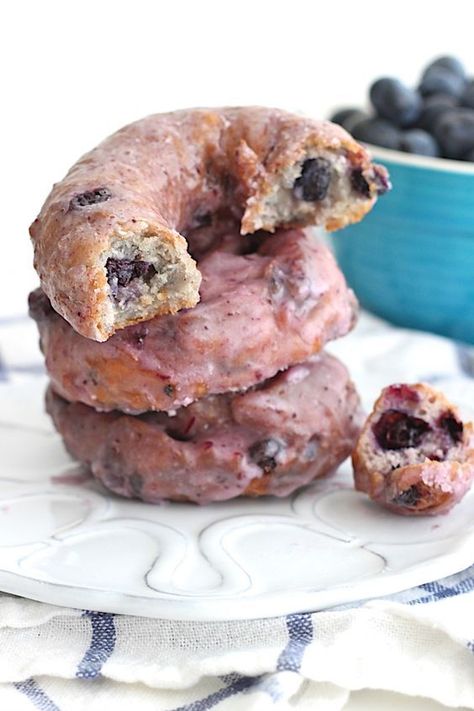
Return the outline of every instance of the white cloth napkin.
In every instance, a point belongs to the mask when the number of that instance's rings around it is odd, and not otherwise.
[[[90,709],[187,711],[291,709],[330,711],[343,709],[352,690],[365,688],[390,690],[436,700],[449,706],[474,708],[474,566],[461,573],[393,596],[325,611],[254,621],[209,623],[174,622],[57,607],[0,594],[0,710],[72,711]],[[470,349],[433,336],[395,329],[365,314],[355,332],[329,348],[348,364],[368,409],[382,386],[389,382],[423,380],[437,385],[470,414],[474,400],[473,364]],[[42,369],[32,325],[19,318],[0,321],[0,381],[32,377]]]

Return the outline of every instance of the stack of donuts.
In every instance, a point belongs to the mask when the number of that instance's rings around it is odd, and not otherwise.
[[[152,116],[121,129],[77,162],[62,181],[54,186],[31,230],[41,288],[30,294],[30,313],[37,323],[50,380],[45,406],[72,457],[85,464],[106,487],[121,495],[156,502],[166,499],[205,503],[245,495],[285,495],[332,470],[350,454],[362,426],[358,396],[343,364],[322,350],[328,341],[346,335],[356,322],[356,302],[330,252],[307,227],[314,225],[333,231],[362,218],[389,187],[387,175],[342,128],[272,109],[248,108],[196,109]]]

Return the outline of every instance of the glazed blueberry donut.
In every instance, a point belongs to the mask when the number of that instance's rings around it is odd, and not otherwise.
[[[273,109],[250,107],[246,108],[194,109],[151,116],[121,129],[79,160],[52,190],[30,231],[35,251],[35,264],[43,289],[55,309],[81,335],[101,342],[126,326],[196,305],[199,299],[200,274],[184,239],[192,229],[211,223],[224,211],[239,223],[243,235],[262,229],[272,232],[279,226],[323,225],[331,231],[362,218],[382,192],[390,187],[385,169],[372,164],[366,151],[338,126]]]
[[[281,231],[272,236],[264,234],[242,237],[235,230],[229,235],[223,235],[208,248],[198,263],[203,277],[200,303],[194,308],[163,316],[119,331],[105,343],[98,343],[77,334],[66,321],[53,311],[44,293],[38,290],[30,296],[30,313],[38,325],[47,368],[55,391],[69,401],[84,403],[102,411],[118,410],[134,414],[152,410],[172,411],[207,395],[246,389],[288,367],[306,360],[321,349],[327,341],[345,335],[355,322],[356,302],[327,247],[317,242],[310,233],[299,230]]]
[[[47,409],[70,454],[76,459],[89,466],[93,474],[104,486],[122,496],[135,497],[153,503],[166,499],[192,501],[202,503],[228,499],[242,495],[257,496],[267,494],[285,496],[316,478],[328,474],[349,455],[360,429],[361,417],[358,396],[344,366],[332,356],[322,354],[302,365],[296,366],[242,394],[226,394],[210,397],[178,410],[174,418],[162,412],[133,416],[118,412],[102,413],[82,404],[68,402],[55,394],[51,387],[47,394]]]
[[[353,455],[353,462],[356,489],[368,493],[373,500],[398,513],[409,515],[446,513],[464,497],[474,479],[474,430],[472,424],[463,424],[456,409],[442,394],[423,384],[407,385],[391,385],[384,389],[362,431]]]

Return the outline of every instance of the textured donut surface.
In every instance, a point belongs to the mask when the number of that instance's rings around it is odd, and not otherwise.
[[[62,181],[56,184],[30,229],[41,286],[57,312],[82,336],[102,342],[123,327],[196,305],[199,298],[200,273],[187,247],[188,232],[218,220],[223,212],[236,221],[244,235],[261,229],[272,232],[279,226],[289,227],[319,224],[332,231],[362,218],[375,202],[377,195],[390,188],[385,170],[372,164],[368,153],[340,127],[323,121],[316,121],[271,108],[249,107],[245,108],[197,109],[154,115],[122,128],[77,162]]]
[[[134,414],[151,410],[172,411],[207,395],[246,389],[292,365],[302,362],[321,350],[326,342],[347,333],[355,322],[356,302],[327,247],[317,241],[311,233],[298,230],[281,231],[273,236],[266,235],[244,239],[234,231],[213,242],[198,262],[203,276],[201,302],[194,308],[163,316],[119,331],[105,343],[98,343],[80,336],[50,307],[47,297],[39,290],[30,296],[30,313],[37,321],[47,368],[55,391],[67,400],[82,402],[103,411],[116,409]],[[239,254],[243,245],[252,252]]]
[[[202,503],[227,499],[242,495],[257,496],[268,494],[285,496],[314,479],[328,474],[349,455],[360,428],[361,417],[359,399],[345,367],[332,356],[321,354],[304,364],[293,367],[245,393],[227,394],[209,397],[177,411],[175,417],[162,413],[149,413],[139,416],[126,415],[117,411],[102,414],[85,405],[67,402],[49,389],[47,396],[47,409],[71,456],[90,467],[93,473],[106,487],[123,496],[134,497],[153,503],[166,499],[191,501]]]

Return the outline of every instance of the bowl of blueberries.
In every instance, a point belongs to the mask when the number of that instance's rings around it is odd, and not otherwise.
[[[430,63],[423,72],[416,88],[406,86],[396,78],[384,77],[376,80],[369,89],[370,112],[351,107],[337,110],[330,119],[341,125],[358,140],[367,144],[374,158],[389,169],[393,188],[362,222],[333,235],[336,255],[349,283],[366,309],[398,325],[435,332],[469,343],[474,343],[474,78],[469,78],[461,62],[455,57],[443,56]]]

